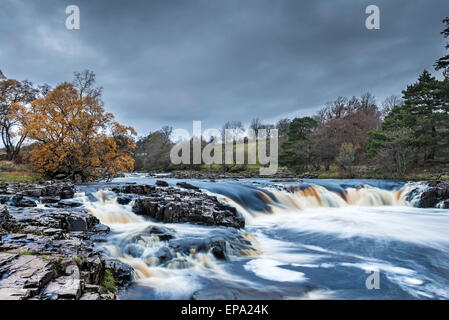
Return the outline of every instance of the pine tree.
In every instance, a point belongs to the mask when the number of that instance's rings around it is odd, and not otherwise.
[[[419,77],[417,82],[409,86],[402,92],[404,103],[402,106],[396,106],[392,110],[386,117],[382,127],[383,130],[390,131],[400,128],[408,128],[412,129],[414,133],[413,144],[417,150],[424,152],[424,159],[434,159],[436,152],[441,148],[447,148],[449,144],[448,138],[449,120],[449,91],[448,87],[449,81],[447,78],[443,81],[438,80],[425,70]]]

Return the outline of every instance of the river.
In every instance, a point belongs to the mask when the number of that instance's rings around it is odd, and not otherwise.
[[[111,255],[132,266],[136,272],[135,283],[118,294],[121,299],[188,299],[192,297],[214,299],[224,298],[249,299],[449,299],[449,215],[447,210],[416,208],[410,191],[412,185],[419,190],[419,183],[375,180],[323,180],[305,179],[303,183],[273,182],[269,178],[212,181],[206,180],[188,180],[194,185],[235,207],[245,219],[246,225],[241,231],[231,228],[202,226],[190,224],[165,224],[148,220],[132,213],[132,204],[120,205],[106,183],[81,186],[77,198],[82,201],[88,211],[110,227],[112,231],[106,243],[98,244]],[[138,236],[150,226],[170,228],[180,247],[218,236],[241,241],[247,247],[236,252],[229,249],[227,260],[217,259],[211,252],[174,251],[168,247],[168,242],[156,236]],[[113,184],[129,183],[154,184],[157,179],[135,174],[113,180]],[[378,287],[369,289],[366,283],[369,276],[378,276]],[[172,186],[181,180],[163,177]]]

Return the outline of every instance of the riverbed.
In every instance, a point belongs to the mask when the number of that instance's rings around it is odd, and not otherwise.
[[[208,180],[189,180],[189,183],[218,198],[222,202],[232,206],[245,218],[245,227],[241,229],[211,226],[202,226],[186,223],[159,223],[133,213],[132,204],[120,205],[110,189],[110,185],[130,183],[155,185],[156,179],[162,179],[172,186],[181,180],[164,177],[148,177],[144,175],[129,175],[109,183],[80,186],[76,196],[89,211],[112,229],[106,243],[99,244],[110,255],[132,266],[135,271],[135,281],[131,286],[119,293],[119,299],[377,299],[449,299],[449,215],[447,210],[433,208],[425,209],[415,207],[414,199],[409,193],[412,186],[416,190],[419,184],[402,181],[368,180],[328,180],[306,179],[301,182],[274,182],[270,179]],[[237,252],[229,251],[225,259],[218,259],[210,252],[197,252],[193,250],[173,250],[173,241],[184,248],[195,242],[218,236],[248,243],[250,248]],[[136,237],[150,226],[169,228],[174,235],[170,243],[156,236]],[[373,278],[377,286],[369,286]]]

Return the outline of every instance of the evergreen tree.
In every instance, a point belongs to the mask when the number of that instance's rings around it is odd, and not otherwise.
[[[444,73],[449,73],[449,54],[447,54],[436,61],[434,65],[436,70],[443,70]],[[441,33],[445,39],[449,37],[449,17],[446,17],[442,22],[446,25],[444,30]],[[449,43],[445,44],[445,49],[449,49]]]
[[[303,118],[296,118],[292,120],[289,126],[287,136],[287,140],[283,142],[281,146],[284,151],[280,153],[280,164],[296,171],[301,170],[310,163],[311,157],[311,142],[310,135],[315,127],[317,126],[317,121],[309,117],[305,117]]]
[[[409,86],[402,92],[404,102],[402,106],[395,106],[392,110],[386,117],[382,127],[383,130],[390,131],[400,128],[409,128],[414,131],[413,146],[424,153],[424,159],[434,159],[436,153],[439,149],[448,147],[449,111],[449,88],[448,90],[449,78],[442,81],[438,80],[425,70],[419,77],[417,82]]]

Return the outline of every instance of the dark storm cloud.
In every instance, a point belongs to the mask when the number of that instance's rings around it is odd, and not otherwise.
[[[70,80],[74,71],[88,68],[96,72],[98,83],[104,87],[104,99],[108,110],[113,112],[121,122],[135,126],[141,135],[166,124],[176,127],[191,127],[191,120],[203,120],[206,127],[220,126],[226,120],[240,120],[247,123],[255,116],[272,122],[283,116],[311,115],[327,101],[341,95],[359,95],[369,90],[381,100],[391,94],[397,94],[425,68],[430,69],[435,59],[443,54],[443,41],[439,33],[442,28],[441,20],[449,13],[448,0],[343,1],[327,0],[314,1],[232,0],[96,1],[2,0],[0,7],[0,68],[6,76],[54,85],[65,80]],[[381,30],[367,30],[364,26],[366,5],[377,4],[381,10]],[[81,30],[65,30],[65,7],[70,4],[78,5],[81,12]]]

